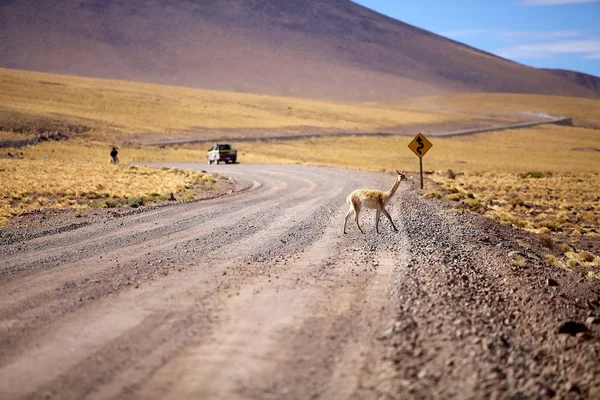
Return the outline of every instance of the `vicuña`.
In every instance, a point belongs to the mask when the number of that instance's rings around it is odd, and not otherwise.
[[[354,219],[360,231],[364,233],[359,224],[358,218],[362,207],[372,209],[376,209],[376,232],[379,233],[378,228],[380,217],[382,213],[387,217],[396,233],[398,231],[385,207],[398,188],[401,181],[408,180],[404,172],[396,171],[397,173],[396,179],[392,187],[387,191],[368,189],[356,189],[347,196],[346,201],[350,206],[350,208],[345,216],[344,229],[344,234],[346,234],[346,228],[347,222],[352,213],[354,213]]]

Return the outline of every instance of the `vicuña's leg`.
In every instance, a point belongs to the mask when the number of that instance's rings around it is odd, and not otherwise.
[[[394,224],[388,212],[383,208],[381,210],[387,218],[391,224],[394,230],[394,231],[398,232],[398,230]]]
[[[381,212],[378,208],[376,211],[376,233],[379,233],[378,228],[380,218],[381,214]]]
[[[347,222],[351,215],[354,211],[354,209],[352,205],[351,204],[350,208],[347,213],[345,217],[344,228],[343,233],[346,234],[346,230]]]
[[[355,221],[360,231],[364,234],[364,232],[360,226],[358,220],[361,209],[361,203],[357,201],[353,201],[352,203],[354,211]]]

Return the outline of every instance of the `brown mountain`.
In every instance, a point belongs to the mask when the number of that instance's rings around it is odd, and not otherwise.
[[[450,92],[487,91],[569,95],[598,98],[599,88],[549,71],[526,67],[384,16],[347,0],[4,0],[0,0],[0,66],[50,72],[171,84],[214,89],[349,100],[385,100]]]
[[[586,87],[593,90],[598,93],[600,93],[600,78],[589,74],[569,70],[557,69],[546,69],[549,71],[559,76],[577,84],[581,86]]]

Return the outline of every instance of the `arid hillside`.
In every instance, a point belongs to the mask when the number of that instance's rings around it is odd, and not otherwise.
[[[453,92],[508,92],[597,97],[599,92],[596,79],[577,80],[549,71],[527,67],[478,50],[382,15],[347,0],[115,0],[46,0],[0,0],[0,67],[170,84],[212,89],[342,100],[385,100]]]

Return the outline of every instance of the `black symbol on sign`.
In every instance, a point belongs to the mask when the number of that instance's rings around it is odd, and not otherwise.
[[[416,140],[416,141],[419,145],[416,150],[418,153],[418,154],[422,155],[422,151],[421,151],[424,147],[423,139],[420,135]]]

